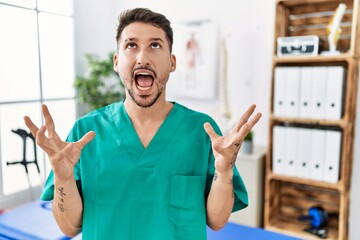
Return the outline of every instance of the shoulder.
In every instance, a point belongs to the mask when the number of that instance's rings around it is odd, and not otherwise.
[[[123,106],[123,102],[116,102],[101,108],[94,110],[79,118],[77,121],[78,124],[83,124],[88,122],[92,122],[98,120],[102,120],[111,119],[114,115],[118,113],[120,108]]]
[[[104,131],[104,129],[109,129],[110,132],[114,127],[114,116],[119,115],[118,113],[121,108],[123,104],[122,102],[118,102],[111,104],[102,108],[92,111],[81,117],[76,121],[67,138],[67,141],[72,141],[70,142],[76,141],[82,137],[86,133],[90,131],[94,131],[98,133],[101,131]]]
[[[114,118],[119,115],[119,111],[121,108],[123,104],[122,102],[117,102],[112,104],[111,104],[102,108],[100,108],[90,112],[83,116],[78,119],[77,120],[74,125],[71,132],[74,132],[81,136],[85,133],[91,130],[96,131],[100,129],[105,129],[106,127],[114,125]]]
[[[207,121],[214,121],[210,116],[205,113],[194,110],[191,109],[185,106],[175,102],[176,103],[174,103],[178,111],[183,113],[185,116],[186,117],[192,120]]]
[[[209,122],[217,131],[218,127],[218,126],[215,121],[212,117],[205,113],[194,110],[193,110],[178,103],[174,103],[176,106],[177,110],[183,114],[184,116],[184,121],[189,123],[190,124],[194,125],[195,124],[199,124],[201,125],[207,122]]]

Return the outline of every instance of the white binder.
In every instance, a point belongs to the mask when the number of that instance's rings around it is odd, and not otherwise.
[[[300,76],[300,67],[287,67],[286,70],[286,81],[285,102],[285,116],[288,117],[299,117],[299,104]]]
[[[340,66],[332,66],[328,68],[327,86],[325,114],[325,118],[329,120],[338,120],[340,119],[342,114],[343,98],[343,94],[344,72],[344,68]]]
[[[312,129],[303,128],[299,128],[298,136],[297,167],[297,177],[308,179],[310,178],[311,161],[312,145]]]
[[[301,75],[300,82],[300,94],[299,113],[299,117],[304,118],[312,118],[312,111],[311,109],[313,105],[311,100],[312,94],[312,85],[313,71],[314,67],[301,67],[301,72],[300,77]]]
[[[274,79],[274,91],[273,112],[275,116],[285,117],[285,100],[286,80],[286,67],[277,67],[275,68]]]
[[[285,172],[285,148],[286,150],[285,141],[285,127],[279,126],[274,126],[273,129],[273,140],[272,165],[272,169],[275,174],[284,174]]]
[[[285,153],[285,174],[291,176],[295,177],[296,176],[297,162],[298,139],[298,128],[294,127],[288,127],[286,128],[285,129],[285,135],[286,143],[285,141],[286,146]]]
[[[313,129],[312,132],[312,140],[311,157],[311,161],[310,178],[314,180],[321,181],[323,180],[324,170],[324,164],[325,144],[325,130]]]
[[[325,109],[326,93],[327,71],[327,67],[314,67],[312,82],[312,108],[311,106],[312,114],[312,118],[319,119],[324,119],[325,117]]]
[[[324,174],[323,180],[329,182],[333,183],[337,183],[339,179],[340,172],[341,146],[341,132],[339,131],[333,131],[328,130],[326,133],[325,157],[325,161]]]

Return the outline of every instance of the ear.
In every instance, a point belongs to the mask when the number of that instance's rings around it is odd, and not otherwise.
[[[118,57],[117,53],[114,53],[113,60],[113,68],[115,72],[118,72]]]
[[[172,53],[170,58],[171,64],[171,66],[170,71],[173,72],[176,70],[176,56],[173,54]]]

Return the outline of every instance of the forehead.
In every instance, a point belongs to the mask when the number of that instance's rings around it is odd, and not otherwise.
[[[150,40],[156,38],[162,39],[165,42],[167,42],[166,35],[164,31],[161,28],[149,23],[136,22],[130,24],[124,28],[122,34],[121,32],[120,42],[123,42],[130,39],[135,39],[141,41],[145,41]]]

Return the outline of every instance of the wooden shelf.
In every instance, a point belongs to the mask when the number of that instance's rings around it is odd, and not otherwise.
[[[300,178],[289,176],[276,174],[270,173],[269,175],[268,173],[267,179],[268,181],[275,180],[292,183],[296,183],[305,185],[323,188],[331,189],[339,191],[342,191],[343,187],[341,184],[337,184],[319,181],[316,181],[308,179]]]
[[[279,214],[274,218],[273,218],[268,226],[265,226],[266,229],[270,230],[284,234],[309,240],[319,240],[320,238],[304,231],[304,229],[308,227],[308,223],[306,222],[301,222],[296,219],[292,218],[286,217],[280,214]],[[338,233],[336,226],[334,226],[330,228],[329,227],[326,240],[333,240],[337,239]],[[337,224],[332,224],[335,225]]]
[[[279,117],[272,115],[270,115],[270,120],[272,120],[274,122],[285,123],[296,124],[300,124],[318,126],[331,126],[343,128],[348,127],[350,123],[344,120],[325,120],[311,119],[293,118]]]
[[[266,159],[264,207],[264,227],[267,229],[298,237],[304,239],[318,240],[320,238],[303,230],[310,224],[306,222],[297,221],[299,215],[306,215],[310,207],[321,206],[329,213],[333,213],[336,217],[331,218],[328,227],[328,240],[348,240],[349,197],[354,145],[355,118],[359,72],[360,46],[359,42],[360,36],[360,0],[275,0],[275,20],[273,66],[271,81],[269,132],[269,145]],[[330,66],[340,66],[347,72],[343,81],[343,89],[339,88],[343,95],[341,120],[308,119],[293,117],[281,117],[273,115],[274,107],[274,97],[275,89],[275,72],[276,68],[332,67]],[[296,173],[289,177],[286,172],[278,171],[285,174],[283,175],[273,173],[273,129],[278,126],[282,128],[309,128],[341,132],[341,150],[339,179],[337,183],[332,183],[296,177]],[[329,49],[327,26],[340,3],[344,3],[347,7],[342,20],[342,28],[337,45],[340,54],[335,56],[324,55],[312,56],[295,56],[277,57],[277,38],[282,37],[288,37],[317,35],[321,41],[320,51],[325,51]],[[283,155],[279,160],[284,159]]]
[[[288,7],[292,7],[300,5],[311,4],[320,4],[324,3],[329,4],[334,3],[332,4],[337,4],[340,2],[337,0],[276,0],[276,3],[279,4],[283,4],[283,5]],[[353,1],[345,0],[343,1],[346,2],[351,2]]]
[[[317,237],[304,231],[305,228],[309,227],[309,222],[305,221],[305,222],[298,220],[299,216],[308,214],[308,208],[315,206],[322,206],[328,213],[332,215],[329,219],[327,228],[328,234],[328,239],[339,239],[343,240],[343,238],[338,238],[339,232],[339,226],[341,211],[342,194],[335,189],[330,189],[329,185],[325,184],[320,187],[316,186],[312,186],[306,182],[298,183],[302,180],[291,182],[274,179],[276,178],[283,178],[279,176],[273,177],[275,178],[267,181],[269,190],[272,194],[266,194],[265,201],[269,206],[267,213],[269,217],[269,221],[265,221],[264,228],[274,230],[279,232],[300,237],[304,239],[318,239]],[[288,180],[291,178],[285,178]],[[335,185],[330,186],[334,187]]]
[[[351,56],[359,57],[360,51],[357,41],[359,34],[358,25],[360,24],[360,20],[358,14],[359,4],[359,0],[277,0],[276,3],[275,36],[274,40],[275,48],[276,50],[276,40],[278,37],[291,36],[296,36],[317,35],[322,40],[323,44],[322,49],[327,50],[329,49],[329,44],[327,36],[327,26],[331,20],[332,15],[340,3],[344,3],[346,6],[346,10],[342,20],[342,30],[339,37],[337,48],[345,55],[349,54]],[[321,62],[323,56],[319,56]]]
[[[341,55],[333,56],[306,56],[286,57],[282,57],[274,56],[273,59],[274,63],[278,64],[283,63],[322,63],[341,62],[347,62],[355,57],[349,54],[339,54]]]

